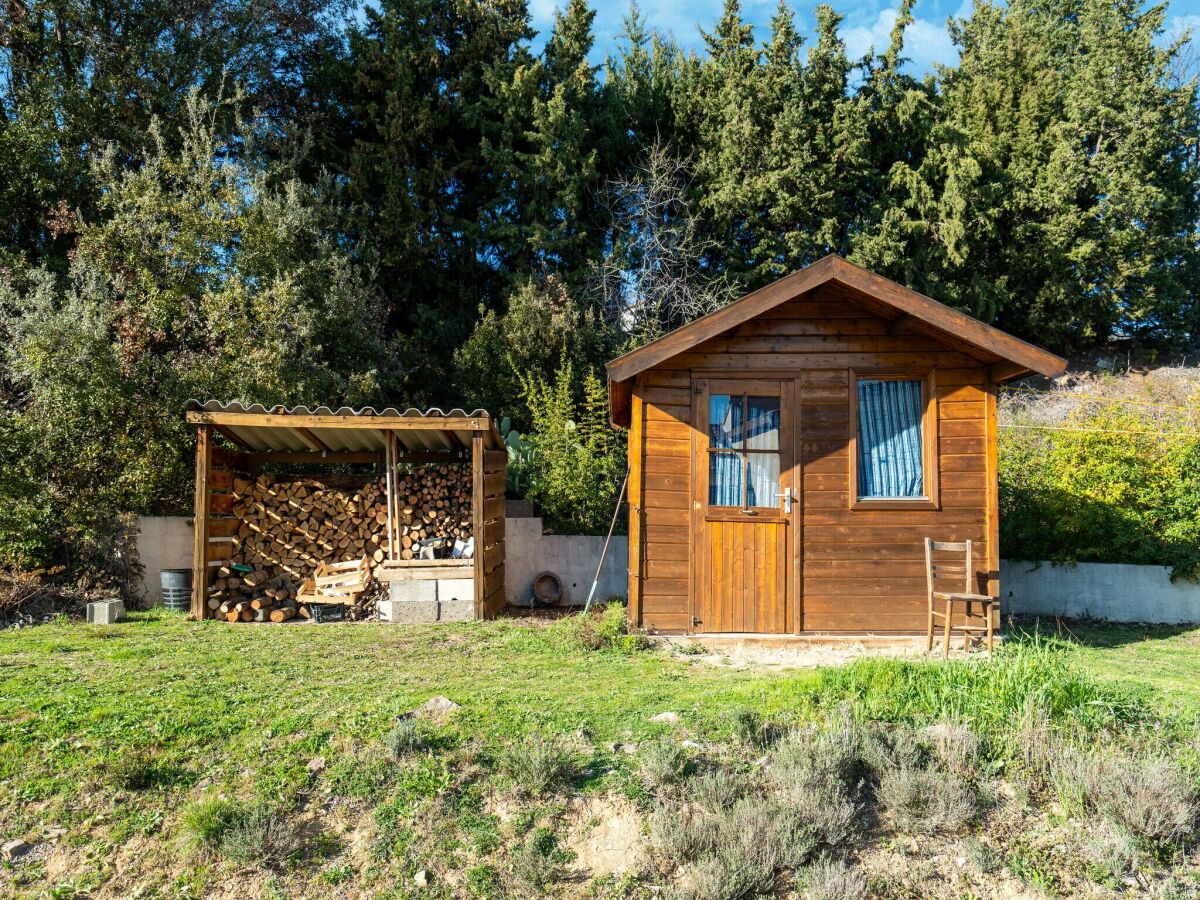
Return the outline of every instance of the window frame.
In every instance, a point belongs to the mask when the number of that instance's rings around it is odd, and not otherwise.
[[[753,389],[757,384],[753,382],[745,382],[750,386],[736,385],[740,392],[721,390],[713,391],[710,387],[704,394],[706,430],[704,452],[704,464],[706,472],[711,473],[711,462],[714,456],[720,454],[735,454],[742,462],[742,503],[737,505],[723,505],[711,503],[711,474],[707,476],[705,507],[711,511],[737,510],[741,512],[775,509],[779,503],[750,505],[748,495],[750,486],[749,463],[752,456],[775,456],[777,461],[776,487],[782,492],[783,470],[783,413],[784,405],[782,393],[760,391],[756,393]],[[714,448],[711,444],[711,399],[714,394],[742,398],[743,422],[748,411],[750,397],[777,399],[779,405],[778,409],[780,420],[776,448],[772,450],[762,449],[746,449],[744,436],[742,448]],[[734,385],[717,383],[719,387],[726,388]]]
[[[848,460],[848,507],[853,510],[940,510],[940,489],[938,477],[938,421],[935,370],[898,370],[894,369],[874,370],[859,370],[850,369],[848,383],[849,423]],[[857,451],[860,424],[859,419],[858,384],[861,380],[874,381],[917,381],[921,382],[922,414],[922,480],[926,492],[924,497],[859,497],[859,472]]]

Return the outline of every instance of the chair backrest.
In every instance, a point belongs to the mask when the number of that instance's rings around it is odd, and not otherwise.
[[[938,580],[949,579],[960,579],[959,583],[950,590],[972,593],[971,581],[973,573],[973,552],[972,541],[956,542],[938,542],[926,537],[924,541],[928,589],[931,595],[934,590],[946,590],[938,585]],[[940,559],[936,562],[933,557],[934,552],[945,552],[963,553],[962,562],[945,562]]]

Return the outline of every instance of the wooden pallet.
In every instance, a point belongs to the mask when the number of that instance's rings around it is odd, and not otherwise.
[[[336,563],[320,563],[314,576],[304,582],[296,599],[297,604],[340,604],[353,605],[362,593],[366,592],[371,576],[371,564],[369,558],[365,556],[360,560],[353,560]]]

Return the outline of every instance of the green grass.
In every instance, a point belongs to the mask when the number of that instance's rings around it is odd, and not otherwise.
[[[1175,707],[1196,709],[1200,704],[1200,628],[1193,626],[1151,626],[1147,625],[1044,621],[1036,624],[1022,624],[1022,631],[1058,635],[1073,644],[1075,661],[1085,670],[1106,681],[1137,683],[1152,689],[1159,699]]]
[[[357,879],[376,886],[383,871],[402,878],[414,842],[432,840],[447,853],[468,852],[470,893],[487,896],[500,832],[480,799],[490,788],[513,781],[500,764],[507,749],[540,736],[577,736],[590,747],[570,773],[570,790],[612,790],[639,797],[636,764],[610,745],[643,744],[686,733],[702,740],[734,741],[748,710],[762,721],[784,724],[834,717],[845,703],[860,718],[921,724],[945,718],[968,720],[985,734],[1005,734],[1031,701],[1079,729],[1121,730],[1200,710],[1196,670],[1197,632],[1076,628],[1080,643],[1026,637],[1014,641],[993,660],[937,661],[862,660],[840,669],[777,672],[734,670],[638,649],[602,624],[584,629],[574,620],[543,628],[516,621],[409,627],[354,625],[236,627],[160,613],[140,613],[111,628],[62,622],[0,635],[0,838],[34,833],[48,825],[66,827],[80,858],[90,860],[70,889],[109,885],[115,871],[104,852],[140,840],[139,870],[147,885],[200,895],[223,869],[195,848],[220,845],[230,810],[269,810],[275,816],[300,815],[315,799],[357,810],[376,832],[372,866],[351,872],[315,835],[301,836],[306,849],[274,863],[286,873],[308,864],[320,884]],[[399,755],[387,749],[397,716],[443,694],[463,707],[448,724],[422,726],[421,741]],[[34,895],[57,888],[32,867],[0,873],[0,884]],[[431,837],[412,830],[432,809],[449,825]],[[653,724],[649,717],[668,709],[680,714],[680,725]],[[531,828],[543,812],[527,809]]]

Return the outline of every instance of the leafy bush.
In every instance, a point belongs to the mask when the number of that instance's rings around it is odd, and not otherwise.
[[[668,864],[664,867],[668,871],[674,871],[681,863],[693,860],[702,854],[712,851],[717,845],[719,838],[716,819],[688,809],[662,803],[650,814],[648,823],[651,847]]]
[[[595,607],[588,615],[579,614],[563,618],[552,627],[552,634],[564,637],[572,644],[588,650],[616,650],[623,653],[637,653],[650,647],[650,640],[643,631],[630,627],[624,604],[620,601],[616,600]]]
[[[531,413],[532,429],[528,437],[532,453],[529,469],[527,497],[539,506],[550,529],[565,533],[598,534],[607,533],[625,469],[625,446],[621,434],[609,427],[606,387],[593,371],[588,371],[576,387],[573,363],[564,359],[552,382],[536,374],[521,376],[522,395]]]
[[[239,861],[269,863],[280,862],[297,851],[300,845],[298,832],[285,812],[277,807],[263,803],[244,804],[221,798],[206,798],[188,808],[181,819],[181,829],[189,843],[196,849],[217,853]]]
[[[732,806],[742,795],[746,787],[745,778],[723,767],[691,778],[688,782],[688,792],[693,801],[710,813],[717,813]]]
[[[1196,409],[1163,409],[1120,402],[1120,398],[1073,404],[1068,391],[1031,403],[1020,403],[1021,394],[1004,407],[1007,423],[1023,427],[1002,429],[999,445],[1001,555],[1005,559],[1169,565],[1175,577],[1200,578],[1200,435],[1195,428]],[[1071,404],[1065,412],[1058,412],[1059,404]]]

